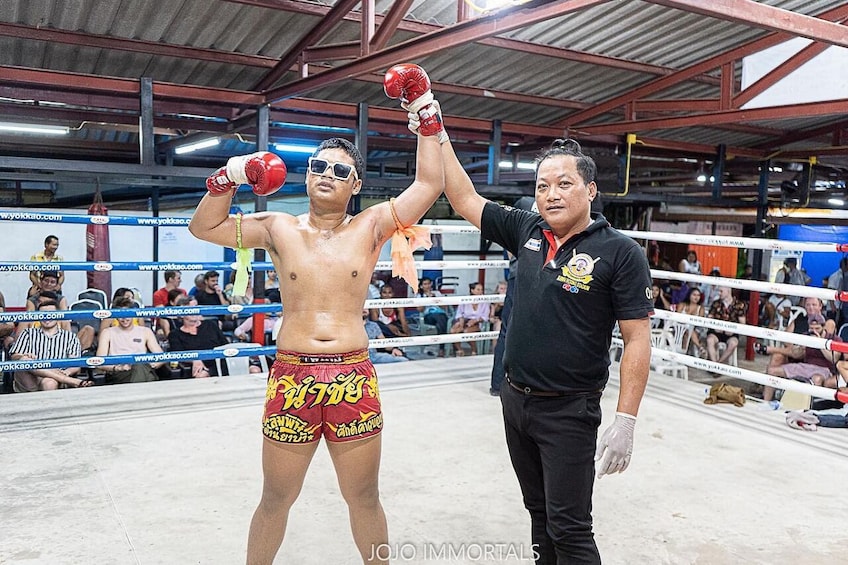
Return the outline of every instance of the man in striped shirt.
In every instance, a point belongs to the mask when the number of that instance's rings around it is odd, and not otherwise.
[[[40,359],[59,359],[78,358],[82,354],[79,339],[70,331],[60,328],[56,319],[42,319],[38,328],[32,327],[23,331],[10,349],[12,361],[34,361]],[[33,368],[16,372],[14,378],[14,391],[19,392],[33,392],[41,390],[54,390],[63,385],[74,388],[89,386],[93,383],[75,377],[80,371],[79,366],[61,369],[49,368],[45,369]],[[49,300],[38,305],[37,310],[41,312],[52,312],[58,309],[58,302]]]

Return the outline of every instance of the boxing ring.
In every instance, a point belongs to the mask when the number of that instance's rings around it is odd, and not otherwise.
[[[265,390],[264,375],[242,375],[0,396],[0,517],[0,563],[230,564],[243,562],[248,524],[261,492],[260,421]],[[835,488],[848,470],[848,446],[842,430],[824,429],[808,434],[785,426],[782,413],[758,410],[757,404],[706,406],[704,383],[652,373],[640,412],[632,463],[627,472],[596,481],[594,503],[596,541],[606,564],[701,563],[835,563],[841,559],[844,510]],[[425,359],[378,366],[385,419],[380,489],[388,520],[392,563],[532,563],[528,520],[505,449],[499,402],[488,395],[492,355]],[[319,449],[291,515],[285,541],[276,562],[303,565],[358,564],[346,513],[326,449]],[[722,365],[659,349],[656,356],[741,379],[773,378],[744,368]],[[370,346],[419,346],[495,337],[492,332],[375,340]],[[455,304],[470,300],[501,301],[500,295],[372,300],[365,307]],[[274,349],[259,347],[221,352],[175,352],[144,356],[143,362],[180,360],[263,354]],[[179,315],[180,308],[66,312],[64,318]],[[618,384],[618,366],[613,363],[608,391],[602,401],[605,428],[614,416]],[[56,367],[141,362],[133,356],[47,361]],[[774,330],[723,325],[745,335],[782,339]],[[716,322],[665,311],[663,318],[704,325]],[[38,312],[0,314],[2,320],[38,319]],[[110,263],[114,269],[179,267],[128,263]],[[274,306],[251,304],[237,313],[268,313]],[[502,268],[504,261],[480,261],[467,268]],[[418,263],[419,268],[456,268],[448,261]],[[204,314],[234,313],[230,307],[201,307]],[[834,399],[837,391],[803,389],[814,396]],[[789,335],[803,345],[821,345],[814,337]],[[66,263],[63,269],[94,269],[94,264]],[[834,292],[794,286],[789,294],[804,292]],[[740,281],[710,277],[708,282],[732,285]],[[683,279],[684,274],[659,271],[651,274]],[[30,263],[6,263],[23,271]]]

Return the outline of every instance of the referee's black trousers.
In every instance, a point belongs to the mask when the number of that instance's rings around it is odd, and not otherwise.
[[[593,536],[591,510],[594,479],[594,458],[598,428],[601,422],[600,392],[557,397],[534,396],[515,389],[505,382],[501,392],[507,444],[512,464],[520,484],[525,506],[531,515],[531,534],[538,565],[601,564],[600,556]]]

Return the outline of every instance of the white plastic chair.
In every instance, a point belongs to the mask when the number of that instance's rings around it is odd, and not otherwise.
[[[683,334],[683,325],[679,324],[667,323],[665,328],[661,329],[651,329],[651,336],[652,348],[661,349],[678,352],[675,345],[675,334]],[[652,352],[651,367],[655,371],[685,380],[688,380],[688,367],[683,364],[660,358],[658,354]]]
[[[243,356],[238,357],[226,357],[222,359],[216,357],[215,361],[217,372],[219,376],[224,375],[221,367],[226,367],[226,374],[230,376],[237,375],[248,375],[251,371],[249,370],[251,357]],[[260,347],[263,345],[256,343],[234,342],[212,348],[215,350],[238,349],[256,347]],[[258,358],[263,374],[269,371],[267,360],[264,355],[259,355]]]
[[[109,308],[109,299],[105,292],[99,289],[93,288],[88,288],[77,294],[77,300],[92,300],[100,305],[98,309],[105,309]]]

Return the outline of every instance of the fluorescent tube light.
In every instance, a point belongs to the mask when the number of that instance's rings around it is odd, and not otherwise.
[[[25,133],[30,133],[50,135],[65,135],[69,133],[69,128],[64,126],[57,126],[10,123],[0,123],[0,132]]]
[[[192,143],[176,147],[174,151],[177,155],[193,152],[202,149],[217,146],[220,142],[219,138],[215,137]]]
[[[311,146],[291,144],[285,144],[279,143],[274,145],[277,151],[288,153],[304,153],[313,154],[317,148],[317,146]]]
[[[519,162],[515,164],[515,168],[519,170],[535,170],[537,166],[533,163],[525,162]],[[503,169],[511,169],[513,166],[513,162],[509,161],[499,161],[499,167]]]

